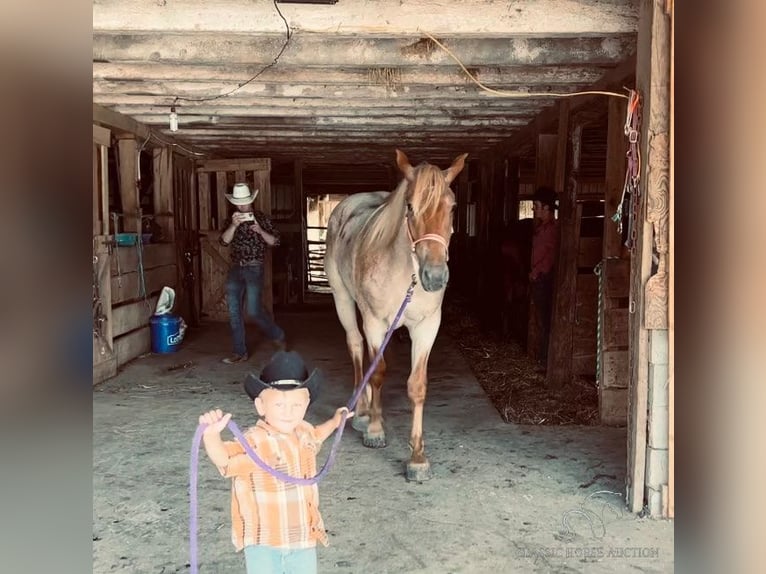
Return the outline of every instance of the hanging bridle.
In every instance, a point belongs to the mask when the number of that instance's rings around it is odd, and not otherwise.
[[[409,217],[412,212],[411,204],[407,203],[407,211],[405,214],[405,225],[411,245],[411,250],[414,255],[416,245],[421,242],[430,240],[438,242],[444,247],[447,261],[449,260],[449,253],[447,241],[441,235],[433,233],[428,233],[423,235],[417,239],[415,239],[410,228]]]

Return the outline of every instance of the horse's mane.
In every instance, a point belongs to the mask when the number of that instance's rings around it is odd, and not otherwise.
[[[384,202],[372,215],[360,237],[361,246],[366,252],[371,248],[385,248],[390,246],[402,228],[403,219],[405,214],[406,204],[410,203],[415,218],[429,217],[439,207],[441,196],[446,185],[442,171],[437,167],[427,163],[423,163],[415,168],[413,183],[404,178],[396,189],[388,196]]]

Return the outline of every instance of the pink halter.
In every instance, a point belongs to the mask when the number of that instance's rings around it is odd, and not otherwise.
[[[440,235],[432,233],[425,234],[417,239],[414,239],[409,224],[408,218],[405,214],[405,224],[412,248],[412,253],[415,253],[415,246],[419,243],[424,241],[431,240],[438,242],[444,247],[447,261],[449,260],[449,254],[447,241]]]

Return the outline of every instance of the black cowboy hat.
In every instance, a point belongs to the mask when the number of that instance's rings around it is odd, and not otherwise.
[[[244,390],[252,400],[259,396],[263,390],[271,388],[282,391],[286,391],[304,388],[308,389],[310,397],[310,405],[318,397],[320,384],[322,376],[318,369],[314,369],[310,374],[301,356],[296,351],[277,351],[263,368],[259,377],[252,373],[248,374],[244,382]]]
[[[537,188],[534,194],[533,199],[535,201],[540,201],[544,205],[548,205],[552,209],[556,209],[557,196],[556,192],[552,188],[545,186]]]

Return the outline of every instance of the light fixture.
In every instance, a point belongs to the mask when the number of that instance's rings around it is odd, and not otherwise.
[[[171,106],[171,111],[169,116],[170,130],[172,132],[178,132],[178,116],[175,110],[175,106]]]

